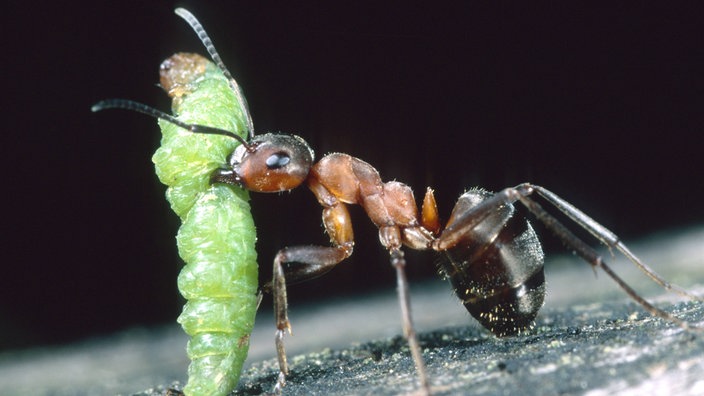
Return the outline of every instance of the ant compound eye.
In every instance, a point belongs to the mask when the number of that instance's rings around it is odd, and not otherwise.
[[[277,153],[273,154],[267,158],[265,162],[267,167],[270,169],[278,169],[283,167],[290,163],[291,160],[289,154],[282,152]]]

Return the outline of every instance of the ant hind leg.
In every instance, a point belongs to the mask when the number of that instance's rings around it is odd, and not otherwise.
[[[516,189],[532,189],[552,205],[563,213],[576,223],[582,228],[586,230],[607,247],[617,249],[643,272],[655,282],[667,290],[693,300],[704,301],[702,297],[695,295],[676,285],[670,283],[663,278],[652,269],[644,263],[627,248],[614,233],[595,221],[571,204],[550,191],[540,186],[523,184]]]
[[[559,239],[569,248],[594,267],[599,267],[621,287],[631,298],[652,314],[674,323],[685,329],[704,331],[703,327],[695,326],[676,317],[654,306],[642,297],[612,270],[603,260],[596,250],[584,242],[544,209],[541,205],[529,196],[535,192],[589,233],[609,248],[615,247],[648,276],[667,290],[676,292],[691,299],[701,301],[701,298],[694,295],[677,286],[671,284],[667,282],[628,250],[616,235],[572,205],[545,188],[526,183],[513,188],[506,189],[500,193],[512,197],[512,202],[519,201]]]

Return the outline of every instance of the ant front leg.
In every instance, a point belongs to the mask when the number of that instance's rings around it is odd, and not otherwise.
[[[348,212],[344,204],[338,204],[331,207],[325,208],[323,212],[323,220],[327,231],[330,236],[334,246],[330,247],[318,246],[302,246],[288,247],[279,251],[274,259],[272,284],[265,286],[265,289],[271,287],[273,294],[275,319],[277,328],[275,341],[280,372],[274,392],[279,395],[285,383],[285,378],[289,372],[284,343],[285,331],[291,332],[291,327],[288,317],[286,284],[302,282],[319,276],[327,272],[337,264],[350,256],[353,250],[353,234]],[[285,263],[298,263],[302,265],[285,267]]]

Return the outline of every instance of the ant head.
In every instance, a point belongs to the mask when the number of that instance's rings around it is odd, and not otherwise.
[[[237,184],[251,191],[258,192],[280,192],[295,188],[305,181],[313,162],[314,154],[308,144],[301,138],[295,135],[275,134],[268,133],[256,136],[248,143],[238,146],[228,160],[231,168],[216,170],[210,181]]]
[[[109,108],[118,108],[140,112],[156,118],[162,119],[195,133],[218,135],[226,136],[235,139],[241,143],[229,157],[229,167],[215,170],[211,176],[211,182],[237,185],[254,192],[277,192],[286,191],[297,187],[306,180],[313,162],[314,153],[307,143],[301,138],[295,135],[275,134],[269,133],[252,137],[249,142],[235,133],[217,128],[202,125],[186,123],[172,116],[140,103],[122,99],[109,99],[96,103],[92,108],[93,112]]]

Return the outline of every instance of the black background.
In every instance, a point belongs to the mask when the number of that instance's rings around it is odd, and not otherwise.
[[[702,223],[704,124],[704,28],[697,10],[611,4],[607,7],[563,6],[536,9],[523,5],[415,6],[408,3],[278,4],[239,1],[143,2],[120,1],[108,6],[81,2],[11,5],[3,11],[2,33],[4,94],[2,139],[3,233],[0,285],[0,348],[64,342],[136,326],[173,322],[182,304],[174,282],[181,266],[173,239],[179,223],[165,201],[150,159],[160,140],[155,122],[139,114],[116,111],[91,114],[90,104],[107,97],[131,98],[169,110],[169,101],[156,85],[159,62],[177,51],[205,52],[191,29],[171,11],[177,6],[189,8],[205,26],[227,64],[246,92],[257,131],[287,131],[306,138],[319,156],[332,151],[348,152],[376,166],[385,180],[402,180],[414,188],[419,199],[426,185],[434,186],[442,213],[446,218],[458,194],[476,184],[493,191],[528,180],[552,189],[626,238]],[[302,243],[327,243],[320,226],[320,209],[310,193],[302,189],[291,193],[252,196],[257,225],[263,278],[278,247]],[[322,279],[290,288],[291,299],[330,298],[394,285],[394,277],[374,229],[360,210],[353,210],[357,240],[355,255]],[[409,254],[411,278],[433,275],[433,254]]]

